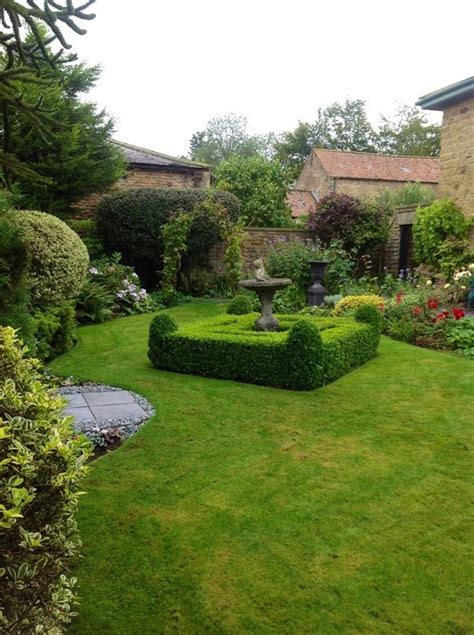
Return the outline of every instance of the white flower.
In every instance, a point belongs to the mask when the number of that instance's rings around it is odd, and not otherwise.
[[[468,269],[471,271],[473,271],[474,269],[474,263],[472,263],[468,265]]]
[[[99,274],[99,272],[97,268],[95,267],[90,267],[88,271],[90,272],[88,273],[95,274]]]
[[[444,286],[444,289],[447,289],[451,286],[450,283],[446,283]]]
[[[466,286],[462,285],[461,288],[462,290],[466,290],[468,288]]]
[[[426,286],[430,286],[432,285],[432,281],[431,280],[427,280],[426,282]]]

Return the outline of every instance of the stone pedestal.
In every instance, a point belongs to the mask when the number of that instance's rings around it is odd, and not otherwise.
[[[328,263],[327,261],[310,260],[309,262],[311,269],[312,284],[308,289],[308,306],[321,306],[327,293],[327,289],[322,285],[325,269]]]
[[[276,292],[287,287],[292,281],[289,279],[270,279],[266,280],[244,280],[239,282],[239,285],[257,293],[262,306],[261,315],[255,322],[255,327],[257,331],[278,331],[279,323],[277,319],[273,316],[272,309],[273,298]]]

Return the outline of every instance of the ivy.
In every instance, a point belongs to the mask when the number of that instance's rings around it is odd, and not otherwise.
[[[226,281],[231,291],[235,292],[242,274],[242,266],[243,262],[242,258],[241,247],[243,241],[245,237],[245,233],[242,226],[236,224],[235,226],[228,228],[224,235],[226,243],[226,247],[224,257]]]
[[[185,251],[187,246],[187,239],[193,219],[193,214],[181,212],[173,215],[167,223],[162,226],[162,236],[164,248],[163,267],[161,281],[161,289],[163,298],[167,304],[171,303],[175,294],[178,273],[180,268],[182,255]]]

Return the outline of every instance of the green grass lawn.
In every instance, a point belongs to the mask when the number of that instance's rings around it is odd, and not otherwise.
[[[379,357],[324,388],[305,393],[153,370],[146,356],[149,314],[80,329],[80,345],[51,365],[57,373],[121,386],[143,394],[156,406],[156,416],[118,450],[96,461],[87,480],[79,514],[84,556],[77,569],[82,603],[72,634],[214,633],[473,633],[468,593],[471,532],[467,509],[471,489],[470,427],[473,419],[473,363],[451,354],[433,352],[382,338]],[[223,312],[222,304],[202,303],[177,307],[171,311],[178,321],[186,322]]]

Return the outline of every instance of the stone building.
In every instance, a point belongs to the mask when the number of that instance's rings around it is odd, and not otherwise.
[[[135,188],[158,188],[167,187],[190,188],[206,188],[210,186],[210,166],[185,159],[173,157],[159,152],[120,142],[112,142],[122,149],[127,163],[126,175],[110,188],[107,193]],[[91,195],[75,205],[75,217],[80,218],[86,218],[94,215],[95,210],[104,193]]]
[[[420,98],[417,104],[426,110],[435,110],[444,112],[441,131],[440,175],[439,192],[440,197],[449,197],[459,204],[466,216],[474,217],[474,77],[470,77],[459,82],[437,90]]]
[[[406,157],[343,151],[314,148],[309,156],[297,181],[294,189],[310,191],[317,200],[333,192],[348,194],[354,196],[374,195],[384,189],[394,189],[399,188],[409,182],[418,182],[423,185],[432,188],[436,191],[440,173],[438,159],[430,157]]]
[[[316,200],[310,191],[293,189],[288,192],[287,199],[287,203],[290,208],[292,218],[296,219],[307,216],[316,210]]]

